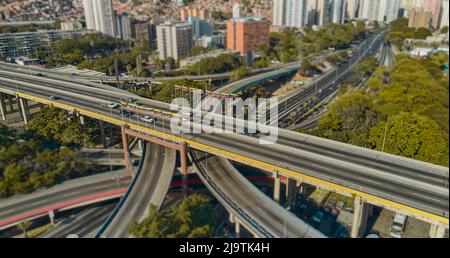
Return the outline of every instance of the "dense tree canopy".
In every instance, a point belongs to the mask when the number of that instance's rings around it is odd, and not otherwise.
[[[365,89],[355,92],[351,92],[341,96],[333,102],[328,111],[319,122],[318,126],[312,133],[319,136],[378,150],[382,149],[385,131],[386,137],[384,151],[395,154],[441,165],[448,166],[449,112],[448,77],[444,75],[440,68],[442,64],[448,63],[448,55],[437,54],[423,60],[401,55],[397,56],[396,66],[390,71],[383,67],[378,68],[366,85]]]
[[[130,227],[130,234],[136,237],[145,238],[202,238],[213,237],[215,221],[215,213],[210,198],[204,195],[194,194],[184,199],[180,204],[173,206],[167,211],[157,211],[154,206],[149,206],[149,216],[140,223],[133,222]]]
[[[441,129],[435,121],[429,118],[412,113],[403,113],[394,116],[386,122],[382,121],[375,127],[371,130],[369,140],[370,144],[377,150],[382,150],[384,141],[384,151],[390,153],[406,157],[443,165],[448,167],[448,146],[442,134]]]
[[[419,39],[426,39],[426,37],[431,36],[432,32],[427,28],[412,28],[408,27],[408,19],[403,17],[393,20],[389,25],[390,29],[388,34],[386,36],[386,40],[391,41],[394,45],[400,49],[403,47],[404,42],[406,38]]]
[[[27,140],[23,140],[23,134],[11,131],[0,124],[0,197],[6,197],[11,195],[28,193],[43,187],[48,187],[67,179],[81,176],[90,173],[90,167],[83,156],[68,148],[56,146],[49,148],[47,144],[37,139]]]
[[[69,115],[65,111],[54,108],[47,107],[43,107],[42,112],[37,113],[27,127],[34,132],[36,136],[54,140],[66,145],[92,145],[92,137],[93,129],[73,122],[69,119]]]

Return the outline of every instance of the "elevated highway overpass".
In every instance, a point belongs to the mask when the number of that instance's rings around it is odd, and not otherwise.
[[[257,138],[233,134],[205,134],[195,135],[189,134],[177,135],[167,130],[170,126],[167,120],[162,119],[151,125],[140,122],[138,113],[130,117],[124,117],[116,110],[109,110],[100,105],[106,101],[118,101],[130,94],[110,91],[69,83],[34,76],[14,74],[12,80],[9,72],[1,72],[0,88],[3,92],[75,112],[118,125],[127,125],[130,129],[175,142],[186,142],[191,148],[214,154],[291,178],[311,181],[318,185],[361,197],[370,202],[401,210],[413,216],[448,226],[448,168],[438,166],[383,153],[322,139],[295,133],[295,138],[304,140],[296,142],[296,149],[281,142],[270,145],[260,145]],[[166,110],[170,110],[167,104],[141,98],[137,101]],[[397,175],[398,165],[405,170],[415,169],[417,175]],[[317,152],[317,149],[305,150],[305,148],[314,144],[326,152]],[[56,101],[48,99],[50,95],[58,95],[61,99]],[[358,164],[351,160],[343,161],[342,155],[363,163]],[[281,137],[292,132],[279,129]],[[336,157],[330,157],[330,153],[338,153],[344,151]],[[423,182],[416,177],[427,178],[428,182]],[[384,162],[382,166],[374,167],[380,161]],[[436,182],[430,185],[430,181]]]
[[[68,181],[45,190],[41,190],[31,194],[3,199],[0,203],[0,230],[14,226],[24,220],[28,220],[46,216],[53,212],[66,210],[95,203],[103,202],[107,200],[119,198],[126,192],[126,189],[131,180],[130,174],[124,170],[119,171],[104,173]]]
[[[97,94],[81,97],[79,102],[75,104],[74,95],[79,95],[85,90],[79,89],[70,89],[71,93],[61,93],[64,86],[52,84],[49,78],[33,78],[30,82],[29,77],[19,84],[17,76],[13,76],[14,81],[9,80],[6,84],[16,83],[15,87],[7,86],[1,87],[4,92],[26,98],[36,100],[40,102],[73,111],[119,125],[126,125],[135,130],[176,142],[186,142],[193,148],[216,154],[272,172],[277,175],[284,175],[294,179],[302,180],[349,195],[355,195],[370,203],[399,210],[434,223],[440,223],[448,228],[448,168],[444,168],[378,152],[365,156],[367,150],[347,145],[326,149],[335,142],[308,137],[296,142],[291,139],[280,143],[280,138],[289,133],[280,129],[281,136],[276,144],[270,147],[262,146],[264,154],[252,154],[262,148],[256,139],[249,141],[252,137],[240,135],[175,135],[165,130],[170,127],[166,121],[162,120],[152,125],[140,122],[137,115],[126,118],[119,115],[118,111],[104,110],[98,106],[105,101],[116,101],[128,94],[117,91],[106,93],[99,87],[94,90]],[[289,152],[289,143],[295,149],[287,162],[276,160],[278,155],[285,157],[283,150]],[[167,104],[142,99],[138,100],[164,110],[169,110]],[[50,94],[56,94],[62,97],[60,101],[51,101],[47,99]],[[303,153],[298,153],[298,148],[304,150],[316,143],[317,149],[311,148]],[[415,170],[414,174],[405,172],[401,175],[396,175],[399,168],[404,171]],[[33,92],[33,88],[46,88],[44,95],[40,90]],[[333,156],[328,160],[331,152],[337,154],[339,149],[345,152]],[[37,86],[35,80],[42,80],[46,82]],[[21,93],[24,88],[33,95]],[[348,159],[340,163],[343,156]],[[233,144],[232,141],[239,141],[239,144]],[[5,77],[13,78],[9,75],[1,75]],[[240,137],[245,137],[241,142]],[[373,166],[380,163],[380,166]]]
[[[96,237],[113,238],[123,238],[129,236],[129,227],[132,222],[140,222],[148,215],[148,211],[150,204],[154,205],[158,210],[161,207],[170,186],[176,162],[176,151],[153,143],[147,143],[144,148],[142,160],[135,177],[129,187],[127,193],[118,205],[115,210],[98,232]]]

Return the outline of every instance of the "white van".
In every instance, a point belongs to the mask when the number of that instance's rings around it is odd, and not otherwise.
[[[392,226],[390,228],[390,236],[394,238],[402,238],[406,222],[407,216],[403,214],[397,212],[394,218]]]

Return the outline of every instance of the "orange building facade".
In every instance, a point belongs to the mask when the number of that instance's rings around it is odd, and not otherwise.
[[[190,6],[186,6],[186,7],[181,8],[179,12],[180,19],[181,21],[185,21],[188,17],[196,17],[201,20],[211,19],[210,18],[210,14],[208,9]]]
[[[270,24],[268,20],[263,17],[253,17],[251,18],[233,19],[227,22],[227,49],[234,51],[237,51],[244,55],[249,51],[255,52],[260,50],[264,44],[269,42],[269,38]]]

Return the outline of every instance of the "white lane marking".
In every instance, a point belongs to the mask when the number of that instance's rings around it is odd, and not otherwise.
[[[64,197],[71,196],[81,193],[81,191],[77,191],[73,192],[66,194],[63,195]]]
[[[40,204],[44,203],[48,201],[48,199],[45,199],[40,201],[34,202],[32,203],[35,204],[33,205]]]
[[[427,199],[432,200],[439,202],[441,201],[438,199],[427,196],[420,194],[419,194],[415,192],[413,192],[413,195],[419,196]]]
[[[323,170],[329,171],[330,169],[326,167],[323,167],[323,166],[311,163],[308,165],[319,168]]]
[[[380,184],[382,183],[378,182],[368,179],[362,177],[358,177],[358,179],[368,182],[379,185],[382,185]]]

